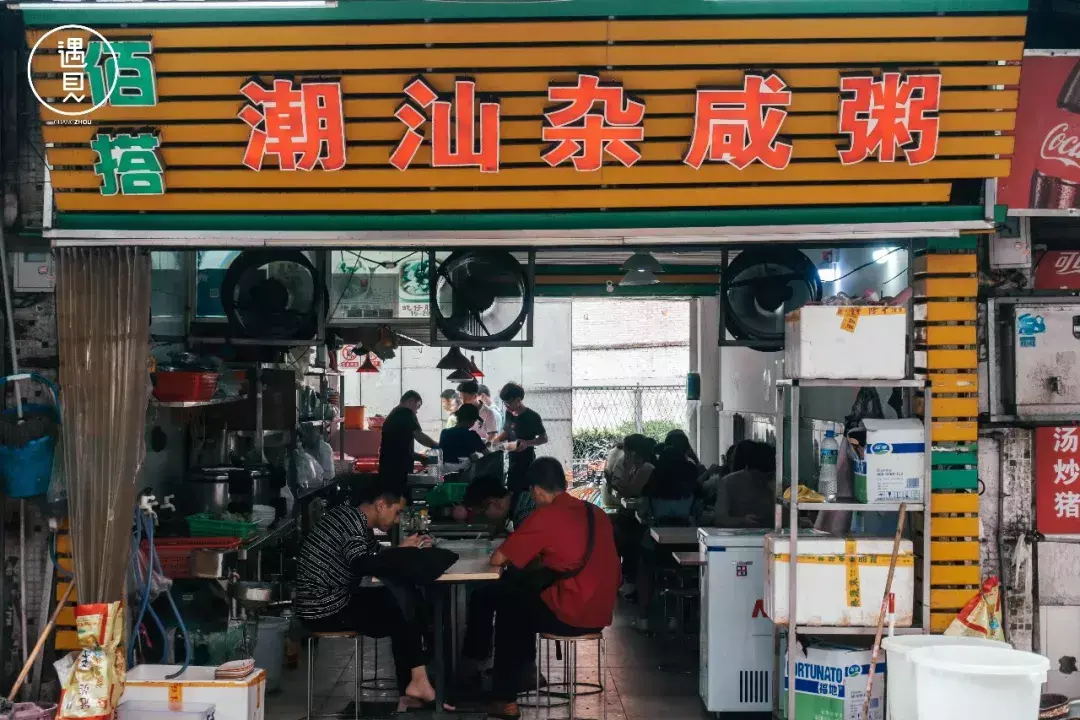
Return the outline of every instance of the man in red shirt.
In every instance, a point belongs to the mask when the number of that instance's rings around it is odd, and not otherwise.
[[[603,511],[568,494],[565,473],[560,463],[552,458],[541,458],[532,463],[527,472],[529,490],[537,507],[492,556],[491,565],[509,568],[504,580],[507,590],[500,599],[496,614],[493,701],[489,716],[511,720],[520,717],[515,697],[525,689],[527,672],[534,658],[536,633],[544,632],[567,636],[595,633],[611,624],[621,572],[610,521]]]

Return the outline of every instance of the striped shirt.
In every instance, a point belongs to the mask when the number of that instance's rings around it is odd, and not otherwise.
[[[361,578],[354,576],[350,563],[361,556],[377,554],[380,546],[363,513],[346,502],[326,512],[304,541],[300,552],[295,606],[297,614],[301,619],[313,620],[329,617],[341,611],[348,605],[353,588]]]

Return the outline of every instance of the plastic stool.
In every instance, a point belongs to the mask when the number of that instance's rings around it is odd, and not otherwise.
[[[314,674],[315,656],[315,640],[338,640],[349,639],[353,640],[355,657],[354,676],[354,720],[359,720],[359,692],[363,658],[361,651],[361,637],[358,633],[351,631],[339,631],[337,632],[314,632],[309,635],[307,642],[307,650],[308,656],[306,705],[307,709],[306,720],[315,720],[316,716],[312,715],[313,703]],[[318,717],[339,717],[337,714]]]
[[[528,707],[540,707],[540,694],[544,695],[546,699],[545,706],[549,713],[554,707],[568,706],[569,720],[575,720],[575,700],[580,697],[600,695],[602,718],[606,720],[606,700],[603,696],[603,633],[596,633],[577,636],[564,636],[541,633],[537,641],[536,686],[536,705],[518,704]],[[577,645],[584,642],[597,642],[597,679],[596,683],[577,681]],[[561,682],[551,682],[551,647],[555,648],[556,660],[561,659],[563,663],[563,678]],[[547,672],[548,684],[543,688],[539,688],[542,662],[546,656],[547,662]],[[552,697],[566,698],[560,702],[552,703]],[[563,688],[565,692],[559,693],[555,692],[555,688]],[[567,652],[562,652],[565,643]],[[579,688],[585,689],[582,693]]]

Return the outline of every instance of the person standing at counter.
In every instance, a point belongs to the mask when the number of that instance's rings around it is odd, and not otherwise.
[[[494,419],[494,432],[497,434],[502,431],[503,420],[501,407],[497,407],[491,395],[490,390],[487,385],[481,384],[478,387],[478,397],[481,404],[489,410],[490,410]]]
[[[379,474],[384,485],[400,491],[402,495],[407,494],[407,477],[413,471],[415,460],[423,458],[415,453],[415,443],[419,443],[425,447],[435,449],[439,444],[422,431],[417,415],[423,401],[418,392],[409,390],[403,395],[397,407],[389,413],[383,424],[380,449]]]
[[[451,428],[455,426],[456,422],[454,414],[461,405],[461,400],[456,390],[450,389],[446,389],[440,395],[441,407],[446,416],[445,425],[446,428]]]
[[[459,384],[457,390],[461,398],[462,406],[471,405],[477,408],[479,421],[471,428],[486,444],[498,434],[498,423],[494,412],[481,401],[479,392],[480,386],[476,381],[469,381]]]
[[[481,421],[477,407],[469,402],[461,406],[454,415],[456,422],[455,427],[442,430],[438,442],[443,454],[443,462],[449,464],[459,464],[470,458],[475,454],[486,454],[488,445],[474,431],[475,426]]]
[[[535,448],[547,443],[548,439],[541,416],[524,404],[525,390],[519,385],[513,382],[505,384],[500,393],[500,398],[506,407],[508,413],[503,432],[495,438],[496,442],[508,441],[512,445],[507,449],[510,451],[507,484],[508,489],[515,494],[528,491],[527,470],[536,457]]]

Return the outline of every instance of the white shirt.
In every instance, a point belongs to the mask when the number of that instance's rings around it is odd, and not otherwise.
[[[498,433],[498,420],[493,410],[483,403],[479,403],[478,407],[480,419],[473,427],[474,431],[485,441],[487,441],[489,434]]]

